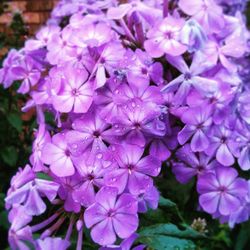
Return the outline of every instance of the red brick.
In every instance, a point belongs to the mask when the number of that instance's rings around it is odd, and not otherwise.
[[[49,11],[53,9],[54,5],[54,4],[53,0],[40,0],[28,1],[26,0],[27,4],[27,10],[31,12],[42,11]]]
[[[5,13],[1,15],[0,16],[0,24],[10,24],[12,20],[12,16],[13,17],[11,13]]]
[[[8,12],[22,12],[26,11],[26,9],[27,1],[21,0],[23,1],[15,1],[7,2],[6,5],[7,7],[5,11]]]

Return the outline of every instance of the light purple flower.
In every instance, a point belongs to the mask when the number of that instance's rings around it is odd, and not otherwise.
[[[180,32],[183,27],[185,22],[183,19],[179,18],[175,18],[171,16],[168,16],[168,17],[158,24],[151,30],[147,33],[148,40],[145,41],[144,45],[146,50],[149,54],[152,57],[157,58],[162,56],[166,54],[173,56],[178,56],[183,54],[187,49],[186,45],[185,45],[180,42]]]
[[[218,212],[224,216],[228,215],[236,211],[240,207],[242,200],[248,192],[247,183],[246,181],[242,179],[237,177],[239,175],[235,169],[227,167],[220,167],[215,169],[214,173],[207,173],[198,177],[197,190],[200,193],[199,202],[202,208],[207,212],[211,214]]]
[[[178,160],[176,163],[176,161],[172,162],[172,170],[175,175],[177,180],[181,183],[187,183],[194,176],[199,176],[221,166],[217,161],[203,153],[199,153],[198,156],[192,151],[190,145],[186,144],[176,152],[176,156]]]
[[[186,63],[182,57],[178,57],[166,56],[168,62],[178,69],[182,74],[175,79],[168,83],[162,90],[162,92],[176,92],[174,101],[177,105],[184,104],[187,96],[188,96],[192,88],[195,88],[199,92],[206,96],[210,96],[212,94],[217,91],[217,85],[218,85],[216,81],[207,77],[200,76],[202,73],[207,70],[208,66],[204,63],[202,63],[198,57],[194,57],[194,58],[190,67],[188,67]]]
[[[45,124],[41,124],[39,127],[39,128],[35,135],[36,137],[34,142],[33,145],[32,155],[30,157],[30,161],[33,167],[33,170],[39,172],[37,171],[42,171],[46,168],[45,167],[42,161],[42,151],[45,144],[45,143],[50,142],[51,139],[49,133],[46,129]]]
[[[116,234],[121,238],[127,238],[134,233],[138,226],[137,207],[137,200],[131,195],[125,193],[118,197],[117,198],[118,191],[116,188],[110,187],[103,187],[97,194],[95,200],[97,201],[87,209],[84,214],[84,220],[87,227],[91,228],[91,236],[93,240],[97,243],[101,245],[109,245],[113,244],[116,240]]]
[[[234,164],[235,160],[233,154],[235,148],[237,148],[237,142],[235,142],[233,137],[232,136],[233,134],[231,130],[222,125],[220,126],[214,126],[211,130],[208,136],[209,136],[209,142],[210,140],[209,146],[205,151],[209,156],[215,155],[218,162],[225,166],[230,166]]]
[[[161,162],[156,158],[152,156],[147,156],[142,158],[143,152],[144,154],[144,149],[134,145],[126,144],[122,146],[119,145],[111,146],[111,153],[115,160],[118,167],[114,169],[107,173],[104,177],[105,184],[109,186],[116,187],[120,195],[124,190],[128,190],[132,194],[139,195],[137,194],[145,193],[147,189],[151,187],[153,183],[151,176],[157,176],[161,169]]]
[[[40,239],[37,240],[37,244],[38,250],[52,250],[57,249],[66,250],[70,246],[70,242],[61,238],[48,237],[42,240]]]
[[[42,152],[42,161],[50,166],[50,170],[57,176],[60,177],[64,177],[73,175],[75,173],[75,169],[73,163],[71,159],[71,154],[66,141],[65,139],[65,135],[64,133],[61,133],[54,135],[51,142],[47,142],[44,146]]]
[[[32,59],[27,57],[26,56],[25,60],[18,65],[14,66],[11,70],[13,75],[14,74],[16,76],[15,79],[18,80],[22,80],[22,83],[19,89],[18,88],[18,92],[24,94],[28,92],[31,88],[32,87],[37,84],[40,78],[41,74],[39,70],[34,67],[34,63]]]
[[[53,104],[54,108],[58,111],[67,113],[73,110],[76,113],[86,113],[90,107],[92,103],[93,97],[93,90],[91,85],[88,81],[89,74],[86,70],[80,69],[79,70],[67,69],[64,73],[64,77],[62,80],[62,85],[61,89],[57,95],[53,97]]]
[[[224,26],[224,21],[225,23],[222,13],[222,8],[213,1],[215,0],[191,0],[193,1],[180,0],[178,4],[178,5],[183,12],[191,16],[199,22],[202,27],[207,31],[205,32],[213,33],[211,32],[219,33]]]
[[[184,127],[178,134],[178,140],[181,145],[182,145],[188,141],[190,137],[192,137],[190,146],[191,146],[192,151],[196,152],[198,151],[199,152],[203,151],[207,149],[209,145],[209,139],[207,135],[206,135],[212,123],[211,111],[211,107],[206,105],[203,106],[195,107],[187,109],[187,110],[181,117],[182,123],[183,121],[185,125]]]
[[[100,151],[107,149],[105,142],[108,142],[110,138],[106,133],[106,132],[110,125],[103,120],[99,115],[99,110],[90,110],[89,112],[83,115],[79,118],[74,120],[71,127],[75,130],[68,131],[66,134],[66,140],[68,144],[70,150],[73,155],[79,155],[86,151],[86,150],[90,150],[91,153],[95,154]]]

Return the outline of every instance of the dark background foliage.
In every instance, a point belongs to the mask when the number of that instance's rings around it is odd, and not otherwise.
[[[186,250],[190,249],[211,250],[250,250],[250,221],[237,226],[232,230],[226,225],[220,225],[218,221],[214,220],[208,215],[202,212],[197,211],[197,194],[195,188],[195,181],[185,185],[180,185],[175,179],[168,166],[165,166],[160,178],[157,179],[157,184],[163,196],[168,199],[161,198],[159,208],[155,211],[150,211],[146,214],[141,216],[140,220],[142,225],[139,231],[140,235],[139,242],[148,244],[149,248],[158,250],[167,249]],[[0,250],[8,249],[7,236],[9,225],[7,218],[7,213],[4,207],[4,198],[9,186],[10,179],[16,172],[18,168],[23,166],[28,163],[31,150],[33,135],[33,131],[36,126],[35,118],[33,109],[28,114],[21,113],[21,108],[26,101],[26,97],[16,93],[17,86],[14,84],[11,88],[5,89],[0,85],[0,237]],[[11,23],[8,27],[9,33],[0,33],[0,51],[6,51],[11,48],[21,48],[25,40],[29,35],[29,29],[26,27],[20,14],[15,14]],[[206,220],[207,225],[203,229],[201,223],[194,223],[194,219],[202,218]],[[97,249],[97,247],[85,239],[85,249]],[[4,3],[0,3],[0,16],[4,9]],[[6,54],[1,56],[0,63],[1,64]],[[250,10],[246,12],[250,15]]]

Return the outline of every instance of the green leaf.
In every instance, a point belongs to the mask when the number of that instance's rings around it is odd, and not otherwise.
[[[159,203],[159,207],[161,207],[167,209],[170,213],[170,210],[172,214],[176,214],[181,221],[184,222],[184,220],[177,206],[177,204],[169,199],[163,198],[165,197],[160,196]]]
[[[7,230],[8,230],[8,229],[10,225],[8,221],[8,216],[6,211],[2,211],[0,214],[0,227],[2,227]]]
[[[36,176],[38,179],[51,180],[52,180],[52,178],[46,174],[41,172],[40,172],[36,174]]]
[[[184,230],[180,230],[177,226],[171,223],[166,223],[168,224],[156,224],[145,228],[140,231],[140,235],[146,236],[149,235],[156,234],[160,235],[159,234],[181,238],[193,238],[197,239],[206,237],[204,235],[187,226],[183,226],[184,228]]]
[[[10,166],[12,167],[16,166],[18,158],[18,153],[16,148],[12,146],[11,146],[4,148],[1,153],[1,156],[4,162]]]
[[[23,131],[22,130],[22,125],[23,123],[20,116],[16,113],[12,113],[8,115],[7,118],[8,121],[12,126],[13,127],[19,132]]]
[[[4,193],[0,193],[0,210],[4,209],[4,207],[5,201],[4,203],[5,194]]]
[[[184,230],[180,230],[176,225],[169,223],[167,224],[158,224],[147,227],[139,231],[140,238],[137,240],[141,243],[145,244],[151,248],[157,250],[165,250],[163,249],[172,250],[182,250],[195,249],[195,245],[191,239],[198,239],[206,237],[189,227],[185,227]]]
[[[247,249],[246,245],[247,247],[247,244],[250,245],[250,241],[249,237],[250,233],[250,221],[248,221],[248,222],[241,225],[241,230],[240,230],[238,235],[237,238],[235,245],[234,250],[240,250],[249,249],[249,245]]]
[[[159,206],[168,207],[172,207],[170,208],[177,207],[176,203],[175,203],[172,201],[161,196],[160,197],[159,202]]]
[[[180,239],[173,237],[162,235],[153,235],[149,237],[146,236],[140,237],[139,241],[142,243],[147,245],[150,249],[157,250],[193,250],[195,249],[195,245],[192,241],[184,239]]]

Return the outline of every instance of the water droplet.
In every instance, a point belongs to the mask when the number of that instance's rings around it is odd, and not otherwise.
[[[104,156],[100,153],[98,155],[97,153],[97,158],[100,159]]]

